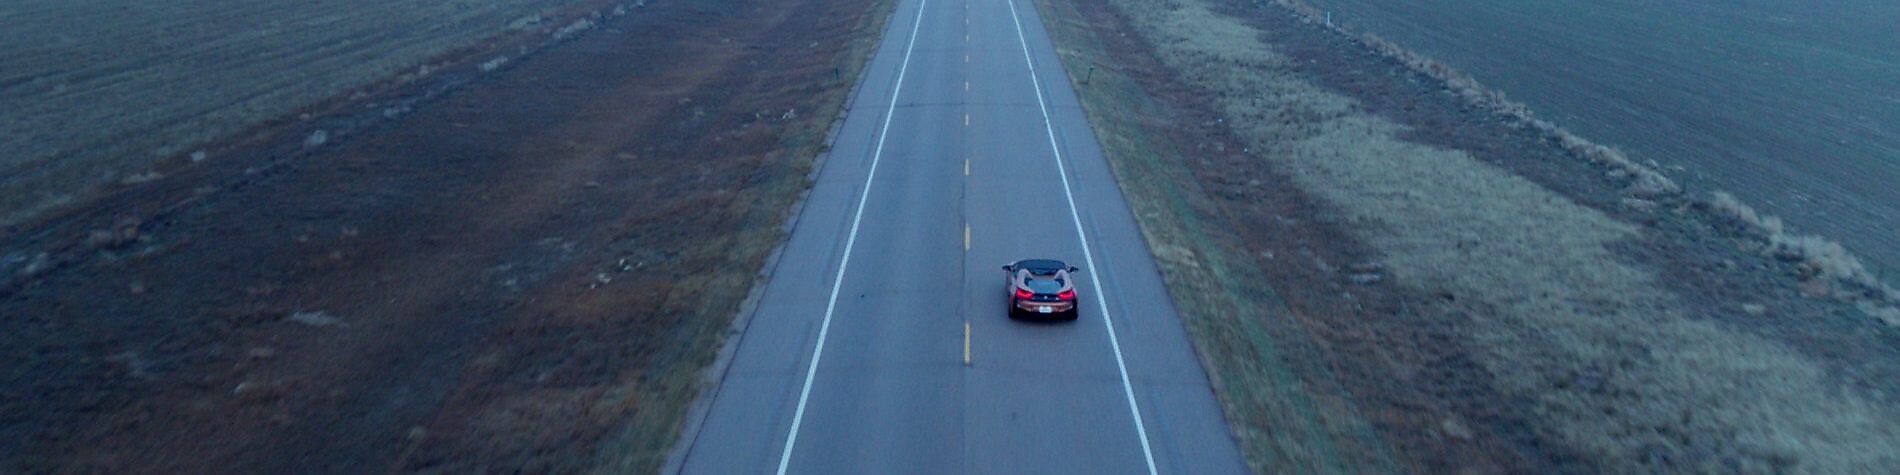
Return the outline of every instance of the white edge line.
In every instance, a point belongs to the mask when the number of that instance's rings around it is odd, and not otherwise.
[[[794,418],[788,433],[776,474],[784,475],[787,471],[826,340],[840,290],[868,198],[895,109],[928,0],[922,0],[919,4],[916,18],[894,86],[891,99],[884,122],[880,130],[872,161],[861,194],[829,299],[796,408]]]
[[[1009,6],[1032,82],[1061,180],[1086,263],[1089,267],[1089,276],[1102,313],[1102,320],[1107,329],[1123,388],[1140,442],[1149,474],[1154,475],[1158,473],[1146,431],[1110,314],[1106,297],[1101,288],[1099,276],[1100,270],[1095,265],[1084,228],[1079,216],[1047,107],[1040,90],[1040,85],[1017,11],[1014,0],[1008,0]]]

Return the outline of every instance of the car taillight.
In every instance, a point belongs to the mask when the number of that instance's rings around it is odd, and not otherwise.
[[[1015,291],[1015,297],[1021,299],[1027,299],[1032,297],[1033,293],[1027,289],[1017,288]]]
[[[1076,294],[1072,288],[1068,290],[1064,290],[1057,294],[1057,297],[1062,300],[1073,300]]]

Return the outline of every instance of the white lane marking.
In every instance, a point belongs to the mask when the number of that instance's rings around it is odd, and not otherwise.
[[[1046,130],[1056,162],[1072,217],[1082,248],[1097,301],[1101,309],[1102,319],[1107,329],[1125,395],[1141,445],[1148,471],[1152,475],[1158,473],[1137,402],[1110,314],[1106,296],[1102,290],[1099,275],[1102,270],[1095,265],[1083,225],[1080,219],[1049,114],[1040,89],[1040,85],[1017,11],[1014,0],[1008,2],[1028,68]]]
[[[860,226],[862,216],[881,156],[901,90],[903,82],[928,1],[923,0],[919,3],[917,16],[909,39],[892,94],[890,104],[875,147],[873,159],[863,187],[831,293],[800,395],[792,424],[788,432],[776,474],[784,475],[787,471],[822,354],[844,277]]]

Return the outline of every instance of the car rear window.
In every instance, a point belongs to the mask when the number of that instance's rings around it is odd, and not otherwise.
[[[1036,293],[1055,293],[1060,291],[1065,286],[1061,279],[1047,278],[1030,278],[1025,280],[1025,284],[1027,288]]]
[[[1059,270],[1065,269],[1067,265],[1060,261],[1036,259],[1038,260],[1026,260],[1022,261],[1017,264],[1020,268],[1029,270],[1033,273],[1038,274],[1052,274]]]

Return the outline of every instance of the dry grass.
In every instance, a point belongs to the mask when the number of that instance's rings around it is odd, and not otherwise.
[[[1835,296],[1858,303],[1864,312],[1892,326],[1900,327],[1900,310],[1893,305],[1900,302],[1900,291],[1885,285],[1856,257],[1839,244],[1818,236],[1790,233],[1779,218],[1758,213],[1755,209],[1726,192],[1715,192],[1704,204],[1721,215],[1744,225],[1763,241],[1762,253],[1782,259],[1797,262],[1796,271],[1804,281],[1820,280],[1846,284],[1847,288],[1831,291]]]
[[[1158,132],[1171,128],[1169,109],[1142,90],[1142,86],[1110,65],[1076,89],[1123,189],[1186,324],[1251,468],[1264,474],[1286,469],[1304,472],[1394,472],[1398,465],[1364,417],[1335,394],[1321,395],[1301,374],[1326,371],[1317,361],[1299,361],[1299,351],[1275,335],[1287,333],[1286,307],[1259,268],[1254,267],[1243,238],[1228,228],[1210,194],[1176,156],[1178,151],[1195,147]],[[1048,26],[1068,71],[1086,71],[1090,60],[1111,57],[1107,47],[1096,42],[1106,33],[1077,22],[1073,2],[1039,1],[1046,22],[1066,22]]]
[[[1500,91],[1487,87],[1471,76],[1434,59],[1417,53],[1369,32],[1356,31],[1339,24],[1326,22],[1324,11],[1301,0],[1254,0],[1276,5],[1302,17],[1308,22],[1338,34],[1357,39],[1373,51],[1399,62],[1413,71],[1436,80],[1469,104],[1488,111],[1521,127],[1529,127],[1556,141],[1573,155],[1609,168],[1609,177],[1627,180],[1627,192],[1642,199],[1679,195],[1683,188],[1657,171],[1653,159],[1648,166],[1636,162],[1620,151],[1585,139],[1554,123],[1537,118],[1527,106],[1509,99]],[[1763,215],[1730,194],[1718,191],[1697,203],[1749,227],[1750,231],[1765,241],[1765,251],[1782,258],[1801,262],[1800,277],[1828,279],[1855,290],[1832,292],[1836,297],[1859,304],[1869,314],[1890,325],[1900,326],[1900,307],[1900,291],[1884,283],[1844,246],[1823,237],[1790,233],[1779,218]]]
[[[1900,463],[1891,449],[1900,445],[1900,415],[1855,390],[1832,384],[1816,363],[1771,341],[1695,319],[1644,270],[1625,263],[1609,249],[1640,236],[1640,230],[1456,150],[1439,149],[1404,141],[1404,127],[1360,110],[1353,100],[1306,83],[1248,25],[1214,12],[1198,0],[1164,2],[1114,0],[1156,48],[1159,59],[1212,98],[1265,166],[1280,170],[1338,214],[1333,218],[1384,254],[1394,283],[1444,298],[1419,310],[1433,318],[1463,321],[1480,351],[1471,356],[1489,373],[1505,398],[1526,404],[1536,438],[1576,451],[1593,470],[1610,472],[1703,471],[1865,473]],[[1553,133],[1574,154],[1612,166],[1635,196],[1663,196],[1680,192],[1667,178],[1612,151],[1570,135]],[[1433,69],[1463,96],[1547,132],[1557,129],[1445,67],[1399,58],[1411,66]],[[1256,467],[1279,470],[1287,460],[1271,446],[1244,444]],[[1168,267],[1195,267],[1169,261],[1185,237],[1151,234],[1150,241]],[[1261,375],[1219,366],[1263,364],[1213,356],[1217,374]],[[1233,390],[1248,385],[1224,380],[1221,395],[1227,404],[1253,397]],[[1203,354],[1217,354],[1219,344],[1196,332]],[[1220,265],[1215,256],[1202,254],[1198,266]],[[1386,52],[1399,51],[1388,43],[1366,42]],[[1125,186],[1138,181],[1119,168]],[[1849,272],[1852,268],[1822,267],[1822,272]]]
[[[535,25],[539,13],[580,0],[400,0],[367,2],[354,0],[270,1],[201,0],[130,3],[106,0],[17,0],[0,4],[0,91],[0,189],[0,224],[17,222],[69,199],[84,189],[138,175],[160,159],[189,152],[207,142],[406,71],[414,71],[427,59],[498,34]]]

